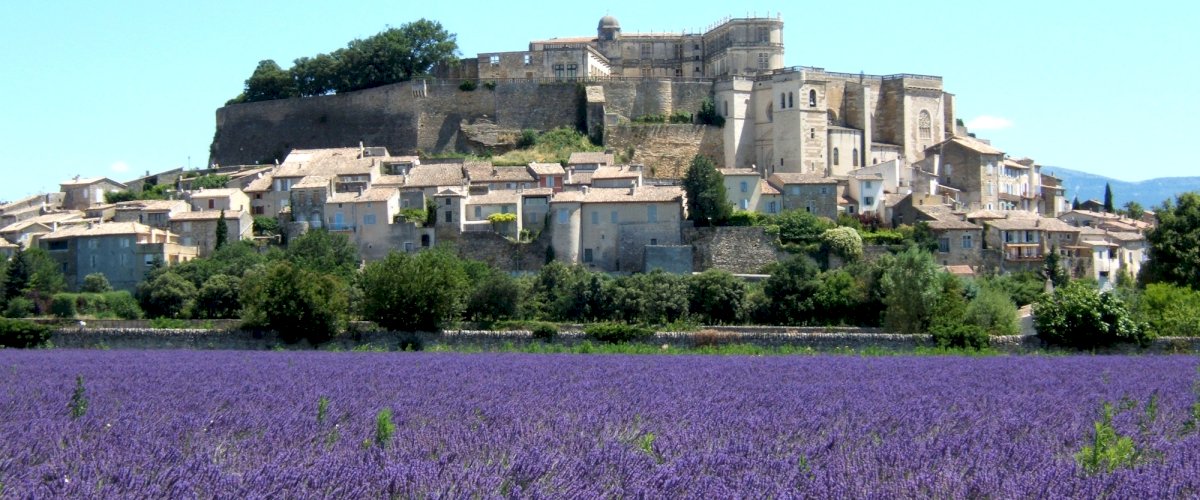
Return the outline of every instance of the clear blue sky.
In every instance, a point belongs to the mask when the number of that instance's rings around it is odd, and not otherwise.
[[[602,2],[398,2],[226,1],[182,2],[112,1],[11,2],[0,19],[4,74],[0,79],[0,145],[4,182],[0,184],[0,200],[56,189],[58,182],[76,175],[124,179],[181,166],[203,167],[215,127],[214,110],[239,92],[259,60],[273,59],[286,69],[295,58],[334,50],[349,42],[422,17],[439,21],[457,37],[462,54],[525,49],[530,39],[594,34],[598,19],[607,13],[618,18],[624,31],[699,31],[723,17],[781,11],[785,24],[786,63],[846,72],[935,74],[943,76],[946,90],[957,95],[958,114],[974,131],[1014,156],[1030,156],[1047,165],[1057,165],[1133,181],[1154,177],[1198,175],[1182,153],[1193,137],[1193,121],[1200,113],[1194,87],[1200,70],[1194,58],[1200,42],[1195,23],[1200,20],[1200,9],[1194,2],[931,2],[918,7],[909,2],[738,2],[658,2],[617,0]]]

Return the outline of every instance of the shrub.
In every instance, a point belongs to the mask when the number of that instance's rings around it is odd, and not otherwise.
[[[537,144],[538,138],[538,132],[533,129],[523,129],[518,138],[515,145],[517,149],[528,149],[533,147]]]
[[[466,309],[469,313],[469,319],[477,321],[491,321],[502,320],[513,317],[516,313],[521,299],[521,290],[515,279],[506,273],[489,268],[488,272],[483,276],[473,281],[477,283],[468,298]]]
[[[393,331],[437,331],[444,325],[459,318],[463,311],[469,287],[466,274],[459,259],[446,249],[436,249],[411,255],[393,252],[382,260],[369,263],[360,274],[360,287],[364,291],[363,304],[363,317]]]
[[[176,273],[167,271],[137,285],[137,294],[141,307],[149,317],[154,318],[160,317],[185,318],[189,316],[197,292],[196,287],[189,281]]]
[[[1112,293],[1101,293],[1087,284],[1076,281],[1055,290],[1054,294],[1043,296],[1033,305],[1034,321],[1039,337],[1050,344],[1081,349],[1104,347],[1120,342],[1133,342],[1144,343],[1149,339],[1141,325],[1135,321],[1122,300]]]
[[[255,216],[253,220],[253,230],[256,234],[265,235],[269,235],[280,234],[280,225],[277,218],[268,216]]]
[[[863,253],[863,241],[859,233],[855,229],[848,227],[837,227],[824,231],[821,236],[822,243],[835,254],[848,261],[854,261],[861,257]]]
[[[34,302],[26,297],[18,296],[9,299],[4,312],[5,318],[25,318],[34,315]]]
[[[105,275],[102,273],[92,273],[85,276],[83,285],[80,291],[87,293],[103,293],[113,290]]]
[[[50,339],[50,327],[28,321],[12,319],[0,319],[0,347],[15,348],[29,348],[41,346]]]
[[[483,87],[488,90],[494,91],[496,87],[497,83],[493,81],[489,81],[482,84]]]
[[[980,327],[988,335],[1015,335],[1019,333],[1020,329],[1017,318],[1017,308],[1004,291],[984,287],[966,307],[964,319],[966,323]]]
[[[712,98],[706,98],[702,101],[700,109],[696,116],[699,124],[710,125],[718,127],[723,127],[725,123],[725,118],[717,111],[715,103]]]
[[[477,89],[477,83],[472,80],[463,80],[458,87],[459,90],[468,92],[473,91]]]
[[[1140,306],[1140,312],[1149,323],[1150,328],[1159,336],[1184,336],[1191,337],[1200,336],[1200,293],[1189,288],[1167,283],[1153,283],[1145,287]]]
[[[102,295],[106,307],[109,313],[121,319],[140,319],[143,315],[137,301],[130,292],[122,290],[118,291],[108,292]]]
[[[956,324],[948,324],[944,323],[932,326],[930,332],[937,346],[943,348],[980,349],[987,348],[990,343],[988,333],[982,328],[977,325],[960,323]]]
[[[585,327],[585,334],[589,337],[597,341],[609,343],[625,343],[646,340],[652,337],[654,333],[652,330],[646,327],[621,323],[615,323],[608,322],[591,324]]]
[[[733,226],[761,226],[766,224],[769,220],[769,216],[753,211],[749,211],[735,210],[726,222],[726,225]]]
[[[700,274],[691,276],[688,280],[689,298],[688,310],[699,321],[706,324],[735,324],[740,318],[748,288],[745,282],[725,271],[710,269]]]
[[[52,314],[57,317],[69,319],[73,318],[77,315],[76,300],[76,295],[69,293],[58,293],[53,296],[50,308]]]
[[[222,274],[211,276],[197,292],[195,304],[196,318],[238,318],[241,307],[239,297],[241,282],[240,278]]]
[[[248,273],[242,282],[241,299],[246,327],[272,330],[278,333],[281,340],[290,343],[307,340],[314,345],[327,341],[341,329],[348,307],[346,285],[336,277],[308,270],[284,261],[278,261],[256,272]]]
[[[559,332],[556,324],[547,322],[533,322],[529,327],[530,330],[534,339],[546,342],[551,342],[556,338]]]

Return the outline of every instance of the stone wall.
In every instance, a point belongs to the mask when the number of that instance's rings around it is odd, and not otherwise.
[[[476,151],[482,147],[471,142],[461,130],[462,126],[489,123],[501,131],[519,131],[526,128],[542,130],[583,125],[586,102],[583,87],[574,82],[546,82],[538,80],[507,80],[479,86],[473,91],[459,90],[460,79],[443,79],[401,83],[336,95],[226,105],[216,111],[216,131],[210,152],[210,162],[224,165],[266,163],[282,160],[292,148],[317,148],[354,146],[361,142],[368,145],[387,147],[392,154],[412,154],[418,152]],[[641,115],[675,111],[696,113],[703,99],[711,95],[711,83],[681,82],[648,79],[631,81],[617,80],[593,83],[604,88],[606,113],[614,113],[627,119]]]
[[[678,124],[622,124],[607,128],[605,132],[605,145],[617,152],[634,152],[630,162],[646,165],[646,176],[650,178],[682,178],[694,157],[698,154],[706,156],[719,165],[724,161],[724,141],[721,129],[713,126]]]
[[[509,271],[538,271],[544,265],[547,248],[550,243],[550,235],[544,232],[531,242],[525,243],[516,243],[498,234],[491,232],[465,232],[458,235],[452,242],[460,257],[486,262],[500,270]]]
[[[737,327],[714,327],[700,332],[658,332],[645,343],[681,348],[730,344],[751,344],[763,347],[805,347],[822,352],[841,352],[874,349],[903,352],[934,345],[929,335],[892,334],[869,328]],[[239,331],[142,329],[65,329],[52,332],[51,342],[58,348],[147,349],[221,349],[264,350],[276,348],[311,349],[306,343],[286,347],[273,335]],[[368,344],[373,347],[391,350],[414,349],[436,345],[477,347],[486,349],[525,345],[537,342],[529,331],[503,331],[453,330],[440,333],[368,332],[345,335],[322,347],[348,350]],[[1183,354],[1200,352],[1200,338],[1168,337],[1156,339],[1145,350],[1131,344],[1105,350],[1104,354]],[[992,337],[992,347],[1001,352],[1014,353],[1032,352],[1044,347],[1039,338],[1027,336]],[[578,345],[588,340],[577,326],[565,328],[553,342],[569,346]]]
[[[775,243],[776,237],[766,234],[764,227],[684,227],[683,232],[683,242],[693,246],[693,268],[698,271],[710,269],[718,269],[739,274],[758,274],[767,265],[786,259],[788,254],[778,249]]]

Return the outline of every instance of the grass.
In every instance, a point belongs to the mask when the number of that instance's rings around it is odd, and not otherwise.
[[[424,351],[433,352],[481,353],[494,352],[544,354],[606,354],[629,355],[708,355],[781,356],[808,355],[839,355],[872,357],[883,356],[953,356],[987,357],[1008,354],[994,349],[975,350],[928,347],[920,347],[910,350],[899,350],[874,347],[858,348],[842,347],[831,350],[822,350],[807,346],[778,346],[770,347],[751,344],[737,343],[715,346],[693,347],[676,346],[667,344],[657,345],[642,343],[620,343],[614,344],[585,341],[574,345],[537,342],[525,344],[506,343],[498,346],[436,344],[427,347]]]

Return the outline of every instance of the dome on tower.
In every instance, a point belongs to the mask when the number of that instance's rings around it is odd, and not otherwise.
[[[616,18],[610,15],[606,15],[600,19],[598,26],[599,30],[611,29],[620,30],[620,25]]]

